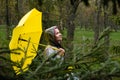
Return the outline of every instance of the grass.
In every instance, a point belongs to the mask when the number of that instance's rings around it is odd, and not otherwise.
[[[77,43],[81,42],[82,38],[83,40],[86,39],[93,39],[93,32],[92,31],[88,31],[77,29],[76,28],[74,38],[74,42]]]
[[[87,31],[83,29],[79,29],[79,28],[75,30],[74,41],[75,43],[79,43],[82,39],[85,40],[83,39],[88,39],[93,40],[94,38],[94,32],[90,30],[88,31],[87,29]],[[118,44],[118,41],[120,44],[120,31],[116,31],[118,32],[111,32],[110,35],[110,39],[112,43],[114,43]]]
[[[88,38],[93,39],[94,35],[94,32],[90,30],[91,31],[86,30],[88,31],[84,30],[76,29],[75,32],[75,40],[77,40],[77,38],[82,37],[83,37],[83,36]],[[111,32],[110,37],[112,40],[120,40],[120,31],[116,31],[118,32]]]
[[[112,32],[111,34],[111,38],[114,40],[120,40],[120,31],[116,32]]]
[[[9,40],[7,40],[7,35],[6,37],[7,34],[5,33],[7,33],[4,25],[1,25],[0,28],[0,48],[3,47],[7,47],[8,45]]]
[[[5,39],[6,37],[6,30],[4,25],[1,25],[0,28],[0,39]]]

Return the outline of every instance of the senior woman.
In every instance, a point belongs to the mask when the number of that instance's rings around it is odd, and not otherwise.
[[[62,33],[61,35],[60,31],[57,26],[53,26],[45,30],[45,38],[48,46],[45,48],[44,52],[45,58],[48,58],[49,56],[49,61],[53,61],[58,60],[61,62],[57,62],[61,64],[62,63],[64,59],[65,51],[61,44],[62,40]]]

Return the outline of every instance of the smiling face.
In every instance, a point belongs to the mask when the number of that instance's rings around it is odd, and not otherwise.
[[[56,41],[60,42],[61,40],[62,42],[62,35],[57,27],[56,29],[55,27],[54,33],[55,31],[55,35]]]

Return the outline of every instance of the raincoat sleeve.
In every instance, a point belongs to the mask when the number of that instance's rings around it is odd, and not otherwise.
[[[55,60],[57,57],[57,59],[61,58],[61,56],[57,54],[59,53],[58,50],[53,49],[51,46],[47,46],[45,50],[45,56],[48,57],[49,57],[53,60]]]
[[[44,52],[45,52],[45,57],[48,58],[48,63],[52,61],[52,64],[61,65],[63,63],[64,59],[64,57],[59,55],[59,51],[50,46],[46,47],[46,48]]]

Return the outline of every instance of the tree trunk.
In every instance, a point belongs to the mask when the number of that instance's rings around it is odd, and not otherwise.
[[[74,46],[72,42],[73,42],[74,39],[75,25],[74,25],[75,24],[74,21],[76,17],[76,12],[80,2],[81,2],[81,0],[76,0],[76,1],[72,2],[72,5],[71,2],[69,4],[67,3],[67,8],[66,11],[67,11],[67,14],[68,16],[67,17],[66,23],[67,23],[67,48],[68,48],[69,52],[68,52],[69,54],[67,54],[68,58],[71,59],[71,57],[73,57],[72,49],[73,50]],[[69,5],[70,4],[70,5]]]
[[[6,0],[6,35],[8,40],[9,38],[9,29],[10,25],[9,16],[9,7],[8,0]]]
[[[100,20],[99,22],[100,18],[101,6],[101,0],[96,0],[96,4],[97,8],[95,16],[95,20],[94,33],[94,44],[96,44],[98,40],[100,31],[99,32],[100,26]]]
[[[25,4],[26,3],[26,0],[17,0],[18,10],[17,11],[18,11],[18,18],[20,20],[23,16],[26,13],[29,12],[26,10],[28,8],[26,7],[27,5]],[[26,9],[25,8],[26,8]]]
[[[70,42],[74,40],[74,33],[75,27],[74,22],[70,19],[69,18],[68,22],[67,35],[68,42],[69,40]]]
[[[108,16],[106,10],[107,12],[107,8],[108,7],[104,6],[104,28],[105,30],[108,26],[107,22],[108,24]],[[106,44],[105,46],[107,47],[108,50],[109,45],[109,41],[110,43],[109,38],[109,34],[107,34],[104,39],[104,40]]]
[[[60,12],[59,21],[59,25],[61,32],[64,28],[63,27],[63,15],[64,17],[63,9],[63,5],[61,0],[58,0],[58,4],[57,4],[59,7],[59,14]]]
[[[68,24],[67,29],[67,39],[69,42],[70,45],[71,43],[74,39],[74,31],[75,29],[74,20],[76,17],[76,12],[79,5],[81,1],[82,0],[75,0],[74,2],[70,2],[70,5],[67,5],[68,8],[67,9],[68,14],[66,15],[68,15],[67,22],[67,26]],[[68,3],[67,2],[67,4],[68,4]],[[69,8],[70,7],[72,8]],[[69,45],[69,47],[70,47],[70,46]]]
[[[17,18],[15,23],[17,24],[18,23],[20,19],[19,8],[19,4],[18,0],[16,0],[16,3],[15,8],[17,17],[15,18]]]

